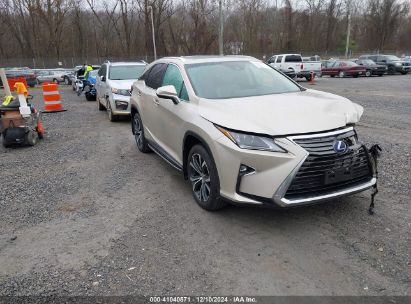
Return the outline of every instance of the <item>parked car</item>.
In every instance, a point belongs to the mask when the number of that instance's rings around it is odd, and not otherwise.
[[[411,63],[409,62],[403,61],[399,58],[397,56],[391,55],[363,55],[358,58],[361,59],[368,59],[372,60],[376,63],[382,65],[386,65],[388,74],[392,75],[396,73],[400,73],[403,75],[407,74],[411,69]]]
[[[65,70],[62,74],[63,83],[66,85],[71,85],[72,83],[72,76],[75,72],[74,69],[68,69],[70,70]]]
[[[329,68],[338,60],[334,59],[331,59],[327,60],[321,60],[321,63],[322,69],[327,68]]]
[[[29,87],[35,87],[36,83],[36,77],[33,70],[29,68],[5,68],[6,77],[9,78],[21,78],[19,77],[25,78],[26,82]],[[2,83],[0,78],[0,84],[2,87]]]
[[[247,204],[289,207],[317,202],[362,191],[373,186],[376,182],[367,151],[359,142],[354,126],[359,120],[363,112],[363,108],[347,99],[333,94],[304,88],[261,61],[247,56],[193,56],[185,57],[162,58],[150,64],[138,81],[134,82],[131,99],[132,130],[138,148],[143,154],[152,150],[181,172],[189,180],[194,198],[201,207],[208,210],[216,210],[223,207],[228,200],[241,204]]]
[[[316,77],[321,77],[322,75],[322,64],[321,60],[319,56],[315,55],[316,56],[306,57],[302,57],[303,59],[303,73],[307,73],[310,75],[311,72],[313,72]],[[306,79],[309,80],[309,79],[310,78]]]
[[[383,76],[387,71],[387,67],[384,65],[379,65],[377,64],[373,61],[369,59],[357,59],[359,60],[355,60],[355,63],[366,68],[365,76],[368,77],[373,76],[371,75]]]
[[[98,110],[107,110],[109,119],[110,121],[114,121],[118,120],[119,116],[130,116],[130,100],[132,83],[140,77],[146,67],[146,63],[142,61],[138,62],[107,62],[102,65],[98,73],[99,76],[96,83],[97,98]]]
[[[279,55],[275,55],[270,58],[267,62],[271,66],[280,70],[281,71],[290,71],[296,74],[298,78],[305,78],[310,81],[311,76],[310,71],[305,70],[304,67],[303,60],[300,54],[281,54]]]
[[[40,84],[44,82],[54,82],[58,84],[64,81],[64,77],[62,76],[65,74],[65,70],[46,69],[37,69],[36,71],[35,69],[36,80],[37,84]]]
[[[349,76],[356,78],[360,75],[365,75],[366,69],[365,67],[359,65],[354,62],[346,60],[337,60],[339,61],[335,61],[332,65],[328,67],[324,67],[322,70],[322,75],[328,75],[332,77],[338,76],[342,78]]]
[[[411,63],[411,56],[405,56],[400,59],[405,62]]]

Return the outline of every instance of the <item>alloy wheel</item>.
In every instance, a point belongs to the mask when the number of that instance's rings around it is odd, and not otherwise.
[[[203,202],[207,202],[210,196],[211,188],[211,182],[209,169],[206,162],[200,154],[196,153],[191,156],[190,163],[191,170],[190,171],[190,180],[192,187],[194,193],[199,200]]]
[[[143,136],[142,128],[138,115],[134,115],[133,118],[133,131],[135,139],[137,145],[140,150],[143,148],[143,140],[142,136]]]

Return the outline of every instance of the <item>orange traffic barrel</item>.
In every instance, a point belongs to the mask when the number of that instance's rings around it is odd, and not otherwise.
[[[43,95],[44,105],[44,110],[41,112],[46,113],[57,112],[66,111],[63,107],[61,101],[61,97],[58,90],[58,85],[55,83],[49,83],[47,82],[42,84]]]

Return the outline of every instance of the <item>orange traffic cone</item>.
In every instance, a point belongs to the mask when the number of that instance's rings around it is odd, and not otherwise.
[[[308,84],[313,85],[315,85],[315,80],[314,82],[315,76],[314,72],[311,71],[310,74],[310,83]]]
[[[43,113],[48,113],[66,111],[63,107],[61,101],[61,97],[58,90],[58,85],[55,83],[43,83],[42,86],[43,93],[44,107]]]

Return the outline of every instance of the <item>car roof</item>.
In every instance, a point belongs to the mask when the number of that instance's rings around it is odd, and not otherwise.
[[[285,54],[276,54],[272,56],[301,56],[302,58],[301,54],[293,53],[289,53]]]
[[[146,65],[147,63],[143,61],[137,61],[135,62],[107,62],[107,64],[111,65],[109,66],[114,66],[131,65]]]
[[[222,56],[218,55],[194,55],[196,56],[192,56],[170,57],[164,57],[160,59],[159,58],[159,62],[166,61],[166,62],[171,61],[180,62],[184,64],[206,63],[215,62],[239,61],[259,61],[259,60],[255,58],[250,56],[238,55],[226,55]]]

